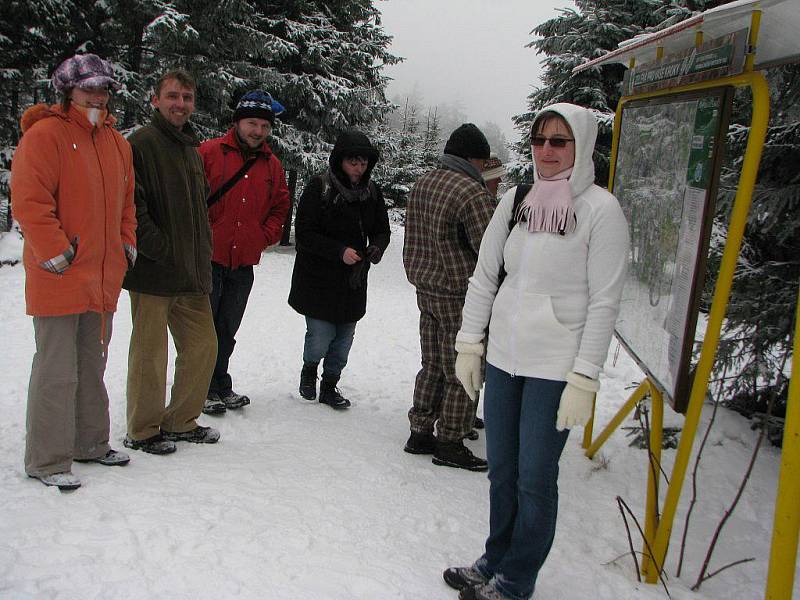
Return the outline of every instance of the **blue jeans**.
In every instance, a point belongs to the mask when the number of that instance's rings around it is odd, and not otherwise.
[[[555,424],[561,395],[566,382],[511,375],[487,363],[484,414],[490,486],[490,531],[484,554],[474,565],[504,595],[513,600],[525,600],[532,595],[538,573],[551,548],[556,528],[558,497],[558,462],[570,431],[556,431]]]
[[[303,354],[304,363],[318,363],[324,359],[323,368],[323,376],[338,379],[347,362],[350,349],[352,345],[356,326],[356,322],[337,324],[322,320],[306,317],[307,328]]]

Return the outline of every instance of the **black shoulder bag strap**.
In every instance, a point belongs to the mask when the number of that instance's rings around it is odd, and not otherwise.
[[[521,184],[517,186],[514,198],[511,215],[508,225],[508,232],[510,233],[516,223],[515,215],[516,215],[518,208],[525,197],[533,185],[527,184]],[[498,275],[498,289],[504,280],[507,274],[503,264],[501,265],[499,274]]]
[[[511,216],[508,224],[509,234],[516,222],[516,215],[518,208],[525,197],[532,187],[532,184],[521,184],[517,186],[512,208]]]
[[[207,207],[209,208],[217,202],[243,177],[256,161],[258,157],[254,156],[245,161],[241,168],[227,181],[219,188],[207,198]]]

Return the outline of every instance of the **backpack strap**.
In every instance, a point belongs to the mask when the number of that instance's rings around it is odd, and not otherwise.
[[[525,197],[532,187],[532,184],[521,184],[517,186],[512,208],[511,216],[508,225],[509,232],[511,231],[516,223],[515,216],[518,208]]]
[[[518,208],[525,197],[532,187],[532,184],[521,184],[517,186],[514,198],[511,215],[508,224],[508,230],[509,234],[517,222],[515,218]],[[507,274],[503,263],[498,274],[498,289],[503,282]]]

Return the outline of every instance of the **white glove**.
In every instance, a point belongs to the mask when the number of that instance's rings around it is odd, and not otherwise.
[[[599,381],[587,377],[570,371],[566,377],[567,384],[562,393],[555,427],[559,431],[576,426],[585,426],[592,416],[595,396],[600,387]]]
[[[475,401],[478,392],[483,385],[482,359],[484,348],[482,343],[474,343],[455,341],[455,349],[457,353],[455,364],[455,368],[456,376],[462,385],[472,401]]]

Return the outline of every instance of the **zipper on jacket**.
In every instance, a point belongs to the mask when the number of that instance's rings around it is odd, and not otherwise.
[[[520,266],[515,303],[511,315],[519,314],[522,309],[522,304],[523,286],[527,280],[528,266],[528,254],[530,254],[530,236],[533,234],[523,233],[522,246],[520,253]],[[511,334],[511,353],[513,369],[512,370],[512,377],[516,377],[517,365],[517,328],[513,327]]]
[[[202,224],[201,219],[203,215],[199,215],[194,203],[195,195],[200,191],[196,189],[196,183],[194,174],[188,155],[195,148],[190,146],[184,146],[182,154],[184,165],[184,172],[187,173],[190,194],[189,205],[192,217],[191,222],[193,223],[192,232],[193,245],[195,257],[194,263],[196,278],[196,283],[199,289],[201,286],[201,276],[199,264],[197,258],[197,251],[199,248],[198,235],[198,225]],[[208,220],[206,210],[206,221]]]
[[[96,143],[97,127],[93,127],[91,136],[94,149],[97,159],[101,178],[103,193],[103,252],[101,262],[100,287],[101,325],[100,338],[100,344],[102,349],[101,356],[106,357],[107,351],[105,343],[106,320],[105,289],[105,265],[107,256],[108,238],[108,205],[107,207],[108,195],[106,185],[105,174]]]

